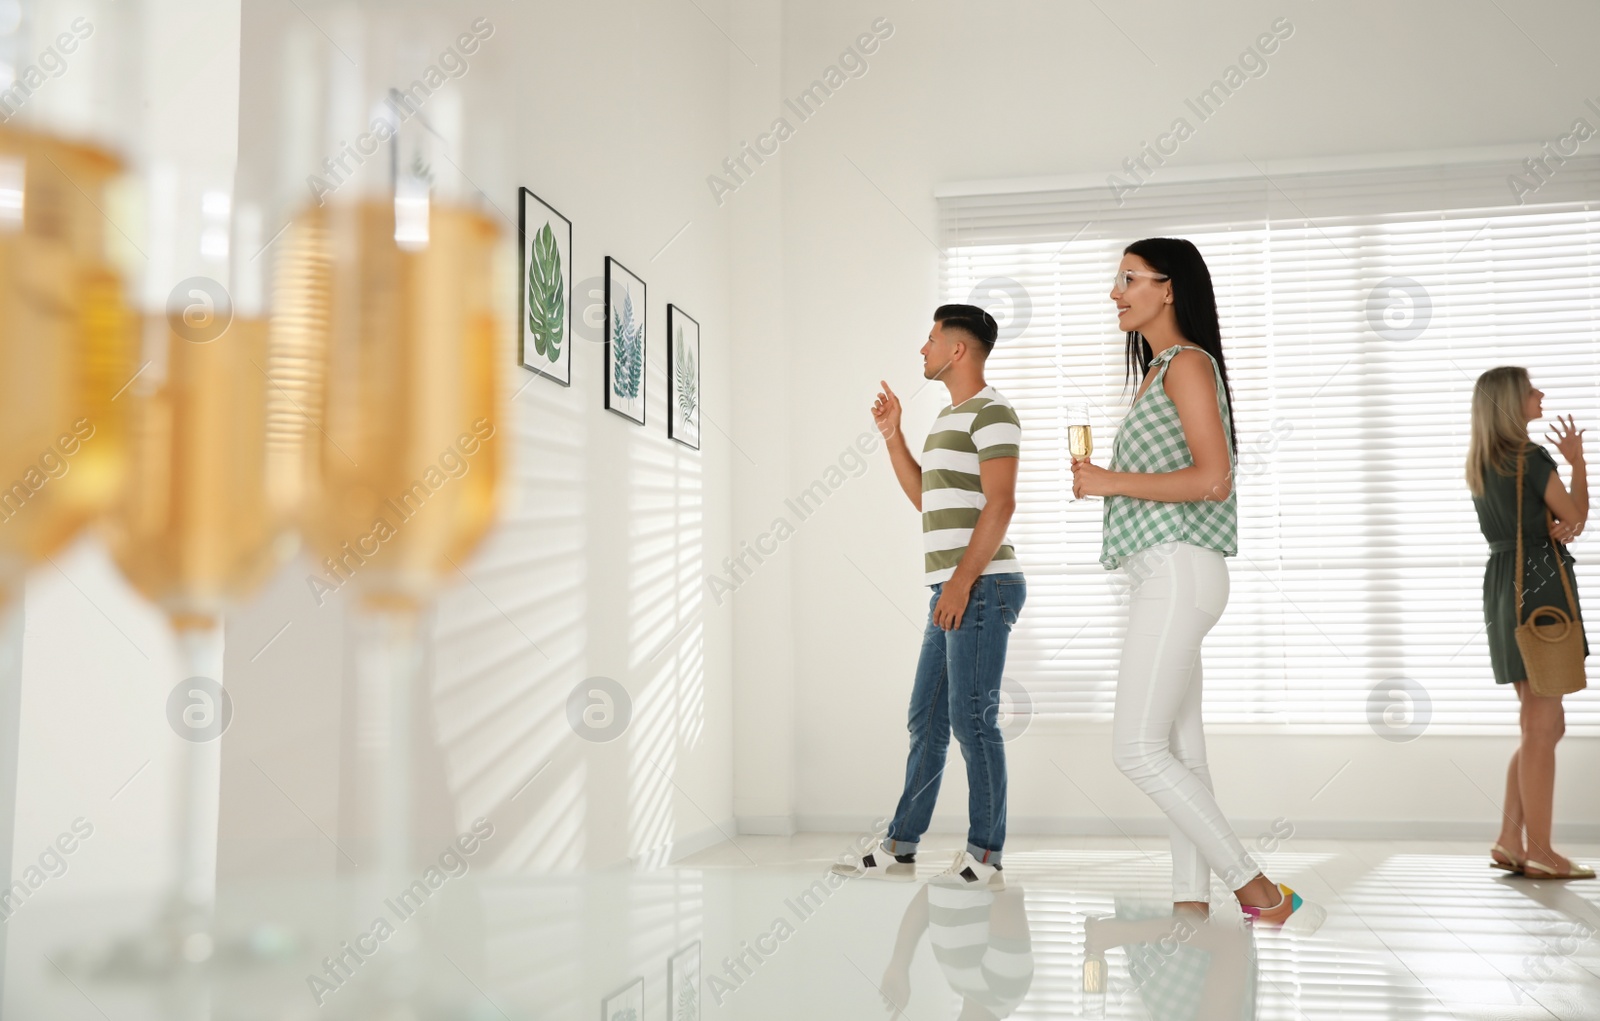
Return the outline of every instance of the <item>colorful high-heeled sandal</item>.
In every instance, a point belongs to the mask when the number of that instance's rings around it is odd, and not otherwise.
[[[1326,911],[1318,905],[1305,900],[1291,888],[1281,883],[1277,885],[1280,892],[1279,904],[1264,908],[1241,904],[1241,910],[1255,922],[1275,926],[1295,934],[1308,935],[1318,930],[1326,919]]]

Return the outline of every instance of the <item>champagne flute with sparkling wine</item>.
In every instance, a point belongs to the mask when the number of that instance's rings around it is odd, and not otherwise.
[[[1071,457],[1075,459],[1086,459],[1092,457],[1094,447],[1091,417],[1089,408],[1085,405],[1072,405],[1067,408],[1068,447]],[[1096,499],[1093,497],[1084,497],[1080,499]]]
[[[501,405],[501,367],[507,358],[516,226],[491,197],[517,195],[506,157],[511,140],[488,61],[446,87],[430,91],[419,76],[438,53],[436,41],[493,33],[487,18],[460,25],[425,4],[303,0],[311,15],[337,25],[338,48],[302,20],[289,19],[261,49],[275,65],[270,76],[297,87],[261,91],[267,114],[240,143],[268,158],[240,162],[252,190],[272,194],[270,224],[287,224],[272,248],[278,264],[272,330],[299,337],[320,356],[306,367],[309,392],[296,402],[311,422],[301,530],[316,567],[309,583],[317,601],[339,604],[350,623],[356,740],[347,767],[355,797],[340,840],[362,864],[348,877],[363,893],[391,894],[415,877],[413,707],[427,697],[429,614],[438,590],[464,577],[469,558],[495,522],[503,490],[502,453],[511,442]],[[437,977],[424,954],[427,926],[407,926],[395,934],[366,989],[374,1016],[402,1016],[396,1005],[428,994]],[[360,158],[336,158],[350,137]]]
[[[139,119],[139,96],[126,83],[141,78],[143,51],[134,30],[143,14],[143,0],[91,0],[69,5],[37,0],[0,1],[0,397],[0,865],[8,880],[23,868],[12,859],[19,778],[29,771],[19,769],[25,574],[32,566],[60,555],[113,499],[123,471],[123,407],[112,402],[132,374],[133,321],[128,310],[128,286],[136,255],[111,214],[130,172]],[[41,72],[42,52],[72,65],[70,81],[56,82],[67,68],[57,63],[48,78]],[[56,691],[79,677],[43,676],[37,680]],[[5,944],[15,924],[0,926],[0,973],[5,970]]]
[[[153,969],[205,962],[211,955],[221,781],[221,739],[229,714],[223,671],[225,609],[249,596],[295,549],[292,518],[269,470],[269,449],[277,433],[268,417],[268,393],[282,386],[267,375],[282,370],[283,338],[271,336],[260,309],[241,304],[227,323],[208,313],[179,313],[177,330],[167,315],[150,313],[143,322],[147,369],[122,397],[130,415],[128,475],[124,493],[105,518],[103,533],[117,567],[133,588],[166,612],[177,645],[186,740],[181,753],[176,878],[155,938],[142,952]],[[213,206],[224,192],[211,191]]]
[[[213,955],[223,733],[231,716],[223,669],[225,612],[252,594],[295,549],[293,505],[282,477],[303,472],[304,441],[269,414],[269,397],[296,386],[287,358],[292,338],[271,334],[265,308],[265,263],[248,259],[259,247],[259,212],[233,201],[233,158],[229,152],[183,166],[165,166],[141,182],[140,193],[153,216],[136,317],[140,367],[118,391],[116,406],[126,418],[126,471],[98,529],[114,563],[131,587],[164,612],[171,629],[178,665],[166,703],[169,723],[179,735],[173,817],[176,853],[166,895],[153,925],[114,938],[103,948],[72,956],[90,975],[105,979],[135,978],[186,983],[189,1013],[204,1014],[206,991],[191,982]],[[296,473],[282,471],[285,459],[301,464]]]

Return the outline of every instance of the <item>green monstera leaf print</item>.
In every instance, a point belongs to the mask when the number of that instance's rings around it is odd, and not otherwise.
[[[564,314],[565,298],[562,263],[554,232],[548,221],[534,236],[528,267],[527,290],[527,325],[532,338],[535,352],[553,362],[559,361],[564,335]]]

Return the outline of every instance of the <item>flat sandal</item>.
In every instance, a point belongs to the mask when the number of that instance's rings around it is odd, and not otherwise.
[[[1526,875],[1525,868],[1526,862],[1520,861],[1500,844],[1496,843],[1491,846],[1491,867],[1516,875]],[[1492,856],[1496,853],[1505,859],[1504,863]]]
[[[1587,866],[1571,863],[1568,871],[1564,873],[1557,873],[1547,866],[1528,859],[1524,864],[1524,874],[1530,878],[1554,881],[1585,880],[1597,878],[1595,870]]]

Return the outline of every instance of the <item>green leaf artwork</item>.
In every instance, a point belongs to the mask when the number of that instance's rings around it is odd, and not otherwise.
[[[623,306],[620,313],[613,312],[612,347],[613,366],[612,377],[613,392],[621,398],[632,400],[639,398],[642,376],[643,350],[643,323],[635,324],[630,292],[625,290]]]
[[[638,1021],[638,1015],[636,1010],[632,1007],[622,1008],[611,1013],[610,1021]]]
[[[696,992],[693,986],[682,988],[679,994],[672,1021],[699,1021],[699,1016]]]
[[[547,222],[534,236],[528,267],[527,290],[527,327],[532,338],[535,352],[553,362],[559,361],[564,337],[564,314],[565,298],[562,263],[552,226]]]
[[[675,332],[676,372],[678,385],[677,396],[680,417],[686,423],[692,422],[694,413],[698,405],[698,382],[697,361],[694,353],[684,341],[683,329],[680,325]]]

